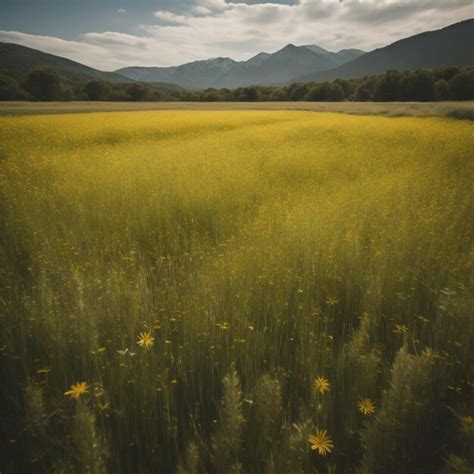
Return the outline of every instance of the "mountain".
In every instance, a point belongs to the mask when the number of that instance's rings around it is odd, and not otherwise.
[[[231,73],[236,67],[238,63],[230,58],[219,57],[211,59],[196,61],[179,66],[165,67],[128,67],[117,70],[116,72],[121,75],[137,81],[150,82],[164,81],[174,83],[186,88],[204,88],[211,87],[214,83],[218,83],[221,77]]]
[[[438,30],[421,33],[395,42],[387,46],[362,55],[338,67],[325,71],[318,71],[299,77],[296,82],[305,82],[356,78],[385,72],[390,69],[403,70],[412,70],[420,68],[429,68],[453,66],[465,66],[474,65],[474,19],[469,19]]]
[[[244,64],[248,67],[257,67],[262,65],[271,55],[271,54],[265,52],[261,52],[256,55],[248,60],[244,62],[241,63]]]
[[[173,82],[187,88],[205,88],[212,87],[219,88],[226,87],[231,88],[256,84],[265,85],[280,84],[300,75],[333,67],[335,63],[328,55],[337,53],[319,54],[306,47],[289,44],[273,54],[260,53],[246,61],[237,62],[229,58],[217,58],[201,61],[196,61],[178,66],[168,67],[129,67],[120,69],[115,72],[132,79],[146,82],[157,81]]]
[[[314,52],[303,46],[297,46],[290,44],[268,56],[266,60],[257,67],[251,69],[245,68],[246,74],[239,82],[243,85],[258,84],[275,85],[284,83],[304,73],[303,71],[312,72],[326,69],[331,66],[331,61],[326,57],[320,54]]]
[[[227,57],[221,57],[187,63],[179,66],[167,67],[126,67],[114,72],[103,72],[71,60],[15,44],[0,43],[0,72],[24,74],[33,66],[46,66],[56,70],[65,80],[98,78],[114,83],[126,83],[132,81],[148,82],[163,88],[172,89],[236,88],[240,86],[261,85],[283,85],[295,82],[306,82],[353,78],[382,73],[390,69],[405,70],[452,66],[465,66],[474,65],[474,18],[438,30],[422,33],[396,42],[368,53],[355,49],[347,49],[336,52],[329,51],[315,44],[300,46],[290,44],[271,54],[262,52],[246,61],[236,61]]]
[[[19,45],[10,43],[0,43],[0,71],[11,72],[22,74],[27,73],[32,67],[39,66],[46,66],[55,70],[62,76],[68,79],[72,79],[76,78],[83,79],[92,78],[105,80],[114,83],[123,83],[130,82],[130,79],[113,72],[105,72],[97,70],[74,61],[37,50]]]
[[[337,53],[326,50],[318,45],[313,44],[311,45],[303,45],[308,49],[329,59],[332,63],[333,67],[336,67],[347,62],[355,59],[365,53],[364,51],[357,49],[345,49],[341,50]]]

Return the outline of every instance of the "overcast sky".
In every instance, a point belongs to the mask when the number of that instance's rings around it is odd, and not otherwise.
[[[346,48],[358,48],[368,51],[417,33],[442,27],[474,16],[474,0],[408,0],[404,1],[378,0],[275,0],[271,2],[255,0],[242,1],[232,0],[0,0],[0,41],[17,43],[69,58],[103,70],[112,70],[129,65],[156,66],[176,65],[195,60],[221,56],[243,61],[261,51],[274,52],[289,43],[298,45],[315,43],[329,50],[337,51]]]

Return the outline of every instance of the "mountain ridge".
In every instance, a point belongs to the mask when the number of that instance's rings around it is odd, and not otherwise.
[[[419,68],[429,68],[453,66],[469,66],[474,64],[474,19],[468,19],[447,26],[437,30],[427,31],[396,41],[384,47],[378,48],[340,66],[330,70],[315,72],[299,77],[296,82],[308,82],[341,79],[349,79],[383,73],[390,69],[403,70],[411,70]]]
[[[69,79],[76,78],[92,78],[104,80],[114,83],[123,83],[130,82],[130,79],[115,72],[111,72],[101,71],[72,60],[59,56],[48,53],[32,48],[13,43],[0,42],[0,70],[9,70],[18,73],[25,73],[33,67],[45,66],[53,68]]]
[[[169,67],[149,67],[133,66],[119,69],[113,72],[100,71],[72,60],[13,43],[0,43],[0,73],[26,74],[34,66],[46,66],[56,70],[66,79],[99,79],[115,83],[144,82],[171,89],[192,89],[225,88],[234,89],[241,86],[282,86],[293,83],[320,82],[338,79],[350,79],[383,73],[390,69],[404,70],[427,69],[441,67],[474,65],[474,19],[471,18],[436,30],[423,32],[394,42],[388,45],[366,53],[357,49],[344,49],[337,52],[329,51],[315,44],[297,46],[291,43],[272,53],[261,52],[244,61],[237,61],[228,57],[211,58]]]
[[[301,74],[328,69],[343,62],[342,56],[347,54],[348,49],[336,53],[328,51],[316,45],[309,45],[297,46],[291,43],[272,53],[261,52],[245,61],[238,61],[221,57],[195,61],[177,66],[163,67],[146,67],[134,66],[118,69],[116,72],[132,79],[147,82],[157,80],[164,80],[175,83],[187,88],[233,88],[241,86],[257,85],[278,85],[284,83]],[[359,50],[350,50],[349,59],[364,53]],[[317,48],[318,52],[312,50],[311,47]]]

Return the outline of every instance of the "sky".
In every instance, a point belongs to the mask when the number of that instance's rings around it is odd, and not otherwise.
[[[275,0],[269,1],[255,0],[150,0],[0,0],[0,41],[16,43],[68,58],[102,70],[113,70],[127,66],[173,66],[196,60],[218,57],[230,57],[236,60],[245,60],[260,52],[274,52],[289,43],[297,45],[316,44],[332,51],[348,48],[356,48],[368,51],[421,32],[440,28],[456,22],[474,17],[474,0]]]

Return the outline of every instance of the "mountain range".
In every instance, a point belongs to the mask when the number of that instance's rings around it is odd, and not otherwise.
[[[179,66],[165,67],[126,67],[113,72],[100,71],[70,60],[19,45],[7,43],[0,43],[0,72],[13,72],[17,74],[24,74],[33,66],[47,66],[57,70],[66,79],[81,79],[94,78],[116,83],[123,83],[135,81],[153,83],[165,88],[174,89],[236,88],[240,86],[259,85],[286,85],[296,82],[316,82],[339,79],[351,79],[385,72],[390,69],[405,70],[453,66],[474,66],[474,19],[469,19],[440,29],[411,36],[370,52],[366,52],[356,49],[347,49],[336,52],[329,51],[315,44],[297,46],[290,44],[273,53],[262,52],[245,61],[238,61],[225,57],[215,58],[187,63]]]
[[[332,68],[364,54],[364,52],[356,49],[348,50],[343,50],[337,53],[330,52],[316,45],[296,46],[292,44],[288,45],[272,54],[262,52],[246,61],[235,61],[230,58],[222,57],[198,61],[172,67],[129,67],[116,70],[119,74],[138,81],[149,82],[163,81],[175,83],[187,88],[221,88],[225,87],[230,88],[253,85],[277,85],[289,82],[296,77],[318,71],[322,71]]]

